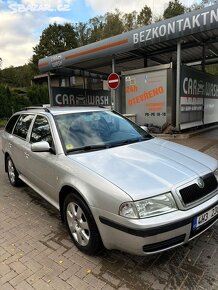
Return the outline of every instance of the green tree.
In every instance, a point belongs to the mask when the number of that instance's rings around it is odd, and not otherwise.
[[[2,73],[1,69],[2,65],[2,58],[0,56],[0,82],[1,84]]]
[[[91,43],[101,40],[103,37],[103,30],[104,20],[104,16],[97,16],[90,19],[88,24],[89,26],[90,31],[89,38],[88,42]]]
[[[185,11],[185,7],[182,5],[183,4],[178,1],[180,0],[175,0],[174,2],[170,1],[168,6],[164,11],[163,15],[164,19],[169,19],[167,18],[175,17],[175,16],[183,14]]]
[[[106,38],[120,34],[123,32],[124,32],[124,26],[122,20],[121,13],[117,8],[114,13],[109,13],[109,12],[105,14],[105,22],[103,26],[103,37],[101,38]]]
[[[31,80],[33,77],[35,73],[34,72],[32,69],[31,65],[28,65],[26,64],[22,66],[16,68],[15,74],[16,80],[16,86],[19,87],[27,87],[31,85]]]
[[[0,79],[0,83],[3,83],[10,86],[11,87],[26,87],[31,85],[31,80],[33,77],[35,73],[32,69],[31,65],[25,65],[16,67],[11,66],[2,70],[1,69]]]
[[[12,98],[11,93],[8,87],[2,84],[0,86],[0,104],[1,102],[0,111],[0,118],[8,118],[12,113]]]
[[[65,51],[72,49],[76,47],[77,47],[77,41],[75,29],[73,25],[69,23],[67,23],[63,25],[55,23],[54,24],[50,24],[46,29],[44,29],[40,38],[39,44],[38,44],[33,48],[34,54],[32,59],[32,63],[37,66],[38,65],[38,61],[39,59],[44,57],[49,56]]]
[[[137,20],[137,13],[138,12],[134,11],[131,13],[125,13],[122,18],[123,25],[124,27],[124,31],[129,31],[133,29],[137,28],[138,25]]]
[[[150,7],[149,8],[146,4],[143,9],[140,11],[138,16],[137,19],[138,24],[142,26],[143,25],[147,25],[151,23],[152,19],[152,13]]]
[[[13,66],[9,66],[11,67],[6,68],[2,70],[1,69],[0,83],[5,84],[3,85],[13,86],[15,85],[16,87],[16,71],[14,67]]]
[[[12,90],[11,88],[12,102],[12,112],[15,112],[25,107],[27,107],[31,105],[31,104],[27,96],[27,89],[13,88]]]
[[[77,38],[77,42],[78,46],[83,46],[89,43],[90,42],[90,38],[91,28],[90,28],[88,23],[84,23],[80,22],[76,24],[75,29],[76,34]]]
[[[13,111],[15,112],[21,110],[23,108],[27,107],[31,105],[29,100],[27,96],[26,95],[22,95],[14,93],[13,94]]]
[[[31,105],[39,105],[48,104],[49,102],[49,97],[48,90],[47,86],[31,86],[33,87],[29,87],[27,93],[27,98],[28,98]]]

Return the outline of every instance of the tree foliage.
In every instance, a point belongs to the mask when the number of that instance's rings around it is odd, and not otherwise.
[[[146,5],[145,5],[143,9],[140,12],[137,18],[137,23],[140,25],[147,25],[151,23],[152,19],[152,13],[151,8]]]
[[[21,109],[26,107],[31,106],[31,103],[27,96],[26,91],[23,91],[19,89],[11,90],[12,100],[12,113],[17,111]],[[6,116],[9,117],[11,116]]]
[[[49,99],[48,88],[44,86],[33,86],[29,88],[27,92],[27,97],[32,105],[38,105],[47,104],[49,103]]]
[[[88,43],[92,43],[101,40],[103,38],[102,34],[104,22],[104,17],[102,16],[96,16],[92,18],[91,18],[87,24],[89,27],[89,31],[88,29],[89,35]]]
[[[35,86],[29,87],[25,89],[21,89],[17,88],[13,89],[9,89],[9,87],[2,84],[0,84],[0,104],[1,102],[0,111],[0,119],[9,118],[12,114],[12,113],[21,109],[22,108],[35,105],[40,105],[49,103],[48,90],[48,88],[43,86]]]
[[[9,66],[11,67],[6,68],[1,71],[0,79],[0,83],[1,83],[5,84],[9,86],[13,86],[13,85],[17,86],[17,82],[15,81],[16,77],[15,78],[16,74],[16,71],[14,67],[13,66]]]
[[[42,34],[39,41],[39,44],[37,45],[33,48],[33,53],[34,51],[32,62],[37,65],[39,59],[48,56],[72,49],[76,47],[77,47],[77,42],[76,33],[75,29],[73,25],[69,23],[67,23],[63,25],[55,23],[54,24],[50,24],[47,28],[43,30]]]
[[[114,13],[109,12],[104,15],[96,16],[92,18],[86,23],[80,23],[76,25],[77,41],[78,44],[84,45],[86,44],[93,43],[100,40],[119,34],[125,31],[124,25],[121,12],[117,10],[116,9]]]
[[[12,97],[9,89],[8,86],[5,86],[0,84],[0,104],[1,102],[0,111],[0,118],[4,118],[9,117],[12,113]]]
[[[131,12],[133,13],[125,13],[122,18],[123,26],[124,26],[124,30],[125,32],[129,31],[138,27],[137,17],[138,13],[135,11]]]
[[[184,13],[185,12],[185,8],[183,4],[178,1],[180,0],[175,0],[174,2],[170,1],[168,6],[164,11],[163,15],[164,19],[166,19],[180,15]]]
[[[134,11],[130,13],[123,13],[117,9],[113,12],[109,12],[104,15],[96,16],[92,18],[86,23],[79,22],[75,27],[77,38],[77,42],[78,46],[80,46],[95,42],[106,38],[120,34],[124,32],[129,31],[138,27],[139,26],[150,24],[152,20],[152,13],[150,8],[146,4],[143,9],[138,13]]]
[[[22,65],[24,66],[15,67],[11,66],[7,68],[1,70],[0,79],[0,83],[6,84],[10,86],[11,87],[26,87],[31,85],[31,80],[33,77],[35,73],[32,68],[31,65]]]
[[[75,25],[75,30],[77,38],[77,42],[78,46],[83,46],[88,44],[89,42],[90,35],[91,29],[88,24],[89,23],[87,23],[80,22]]]
[[[121,13],[120,11],[116,9],[114,13],[106,13],[105,18],[105,22],[103,28],[103,38],[105,38],[120,34],[124,31],[124,26],[121,17]]]

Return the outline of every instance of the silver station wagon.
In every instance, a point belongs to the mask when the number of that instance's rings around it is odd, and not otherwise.
[[[158,138],[154,138],[139,126],[117,113],[104,108],[96,107],[84,107],[64,108],[53,107],[49,108],[28,108],[13,115],[6,126],[2,139],[2,144],[6,170],[10,183],[15,187],[22,181],[28,185],[60,211],[62,219],[66,224],[73,242],[82,251],[89,254],[96,254],[103,246],[108,249],[117,249],[138,255],[143,255],[161,252],[183,244],[196,237],[214,224],[218,218],[218,161],[195,150]]]

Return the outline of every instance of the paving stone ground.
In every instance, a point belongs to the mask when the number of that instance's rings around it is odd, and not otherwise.
[[[75,289],[79,290],[88,289],[134,289],[139,290],[184,289],[213,290],[218,289],[218,223],[200,236],[186,245],[161,254],[143,257],[134,256],[117,251],[110,251],[104,250],[100,255],[92,257],[82,254],[71,242],[65,228],[61,222],[59,213],[51,206],[28,187],[14,188],[10,186],[6,175],[3,169],[2,153],[0,159],[0,290],[29,290],[33,289],[38,290],[54,289],[61,290]],[[218,129],[189,139],[175,140],[174,141],[197,149],[218,159]]]

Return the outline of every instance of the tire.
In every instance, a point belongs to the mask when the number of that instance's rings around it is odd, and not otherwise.
[[[78,196],[71,193],[65,198],[64,205],[64,218],[70,235],[74,243],[78,249],[87,254],[93,255],[99,252],[102,247],[102,243],[100,235],[96,224],[91,212],[85,202]]]
[[[18,176],[18,173],[11,158],[10,157],[9,155],[6,159],[6,167],[8,175],[8,178],[11,184],[11,185],[16,187],[21,185],[22,182],[21,181]]]

